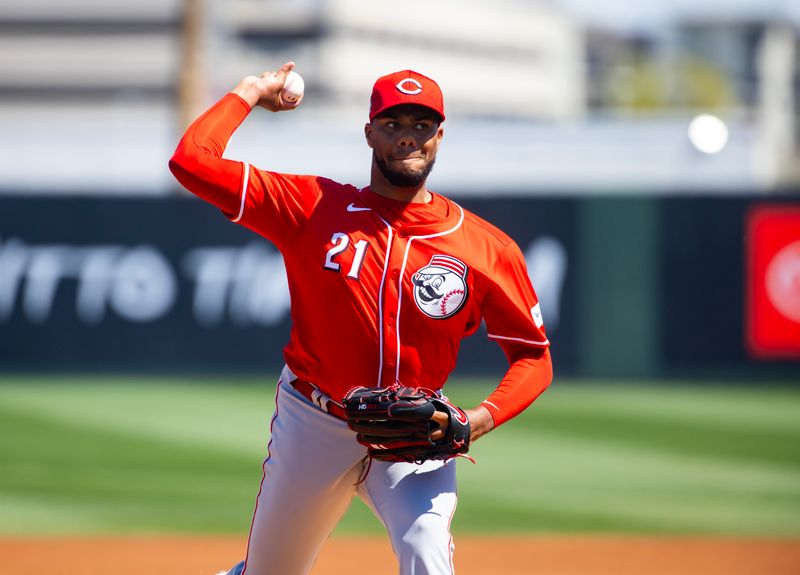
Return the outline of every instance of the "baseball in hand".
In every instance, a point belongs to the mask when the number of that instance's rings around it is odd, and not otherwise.
[[[284,103],[291,104],[296,102],[303,96],[304,90],[304,80],[299,74],[293,71],[290,71],[287,76],[283,89],[281,93],[281,98]]]

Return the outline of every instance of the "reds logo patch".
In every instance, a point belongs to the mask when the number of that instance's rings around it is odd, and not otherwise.
[[[466,279],[468,268],[464,263],[453,257],[445,255],[434,255],[428,264],[417,271],[412,277],[414,299],[419,309],[427,316],[436,319],[442,319],[452,316],[462,308],[468,294]]]

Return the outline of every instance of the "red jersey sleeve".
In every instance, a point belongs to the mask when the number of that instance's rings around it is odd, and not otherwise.
[[[493,270],[490,288],[484,301],[483,314],[487,326],[488,336],[499,343],[508,357],[510,367],[496,389],[482,404],[491,413],[496,427],[516,416],[530,405],[552,382],[552,367],[549,351],[549,341],[545,333],[539,302],[529,278],[523,254],[515,243],[511,241],[500,254]]]
[[[484,300],[482,312],[487,326],[488,337],[499,342],[509,342],[543,348],[550,344],[545,333],[539,302],[529,278],[523,254],[515,243],[511,242],[502,251],[494,265],[488,292]]]
[[[324,179],[314,176],[285,174],[261,170],[244,163],[239,211],[235,214],[225,213],[233,221],[239,223],[269,239],[281,249],[289,242],[307,219],[320,196]]]
[[[250,112],[250,106],[237,95],[230,92],[195,121],[187,130],[169,163],[170,169],[178,181],[191,192],[219,208],[228,218],[249,228],[271,240],[280,248],[284,247],[311,211],[321,192],[320,179],[314,176],[300,176],[274,173],[255,168],[246,163],[222,158],[230,137]]]

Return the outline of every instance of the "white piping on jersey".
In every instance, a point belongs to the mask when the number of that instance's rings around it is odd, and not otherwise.
[[[238,222],[242,218],[245,206],[245,202],[247,189],[249,180],[249,171],[250,167],[249,163],[243,162],[244,168],[244,173],[242,183],[242,187],[240,209],[238,214],[235,219],[231,220],[234,222]]]
[[[378,295],[378,316],[379,338],[379,368],[376,386],[380,387],[381,385],[384,356],[383,304],[384,298],[384,288],[389,266],[389,258],[392,247],[393,237],[393,230],[391,225],[376,213],[376,215],[386,226],[388,230],[388,238],[383,270]],[[400,279],[402,282],[402,275]]]
[[[528,340],[520,338],[509,337],[491,334],[487,334],[488,338],[492,339],[496,339],[514,341],[534,345],[549,345],[549,341],[547,338],[543,341]]]
[[[402,299],[402,283],[409,253],[412,242],[416,239],[429,239],[447,235],[455,231],[461,227],[464,219],[464,210],[457,204],[453,203],[460,211],[460,217],[456,225],[452,228],[443,232],[422,236],[410,236],[406,245],[403,261],[398,281],[398,302],[396,318],[397,358],[396,356],[396,372],[395,381],[399,380],[401,343],[400,334],[400,322]]]
[[[497,410],[500,411],[500,409],[493,403],[487,400],[485,400],[480,403],[485,404],[492,406]]]

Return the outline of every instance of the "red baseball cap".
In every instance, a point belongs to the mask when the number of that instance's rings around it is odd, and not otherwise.
[[[377,115],[391,107],[404,104],[416,104],[432,109],[441,117],[441,121],[445,120],[443,97],[440,87],[434,80],[411,70],[404,70],[380,77],[375,83],[371,96],[369,117],[370,121]]]

